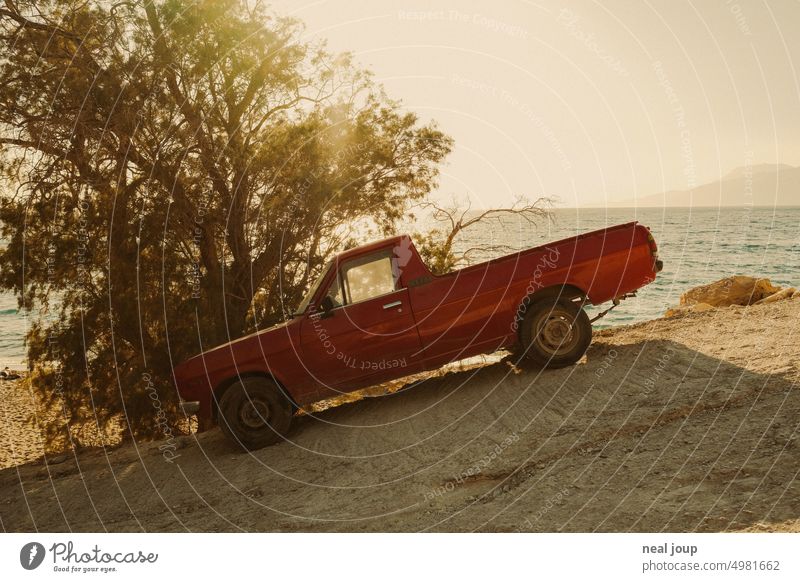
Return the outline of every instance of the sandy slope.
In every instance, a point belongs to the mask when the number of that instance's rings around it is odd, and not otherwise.
[[[286,443],[247,455],[233,452],[217,430],[195,437],[184,437],[175,463],[166,462],[154,443],[89,452],[49,466],[42,460],[0,471],[0,516],[4,530],[282,530],[626,531],[631,530],[800,530],[800,449],[798,440],[800,352],[796,339],[800,320],[800,299],[750,308],[735,307],[598,333],[586,362],[566,370],[518,373],[505,362],[420,383],[393,395],[365,400],[300,420]],[[2,432],[4,449],[11,431]]]

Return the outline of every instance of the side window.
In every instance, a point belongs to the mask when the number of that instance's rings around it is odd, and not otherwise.
[[[342,270],[342,279],[344,283],[348,303],[354,303],[396,291],[396,279],[394,274],[393,259],[391,253],[382,253],[377,255],[373,255],[345,263]]]

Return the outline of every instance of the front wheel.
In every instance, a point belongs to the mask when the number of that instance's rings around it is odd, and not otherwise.
[[[255,450],[279,442],[288,431],[292,417],[292,404],[276,383],[269,379],[261,377],[252,377],[242,379],[225,390],[219,402],[219,425],[224,434],[232,441],[249,450]]]
[[[527,311],[522,321],[520,332],[523,351],[522,358],[541,367],[554,368],[562,368],[576,363],[584,354],[591,343],[592,331],[591,323],[585,311],[574,303],[566,299],[554,299],[534,302]]]

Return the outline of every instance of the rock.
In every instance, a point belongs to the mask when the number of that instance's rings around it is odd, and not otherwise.
[[[800,289],[797,289],[792,295],[792,299],[795,299],[800,298]]]
[[[773,286],[768,279],[758,279],[746,276],[733,276],[709,284],[693,288],[684,293],[680,299],[680,306],[703,303],[716,307],[734,305],[751,305],[781,290],[781,288]]]
[[[777,292],[771,295],[756,302],[755,305],[767,304],[792,297],[797,291],[794,287],[788,287]]]

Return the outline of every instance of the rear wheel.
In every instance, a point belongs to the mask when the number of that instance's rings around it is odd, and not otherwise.
[[[224,393],[219,402],[219,425],[224,434],[234,442],[249,450],[253,450],[279,442],[288,431],[292,417],[292,404],[276,383],[270,379],[259,377],[243,379],[229,387]]]
[[[560,368],[574,364],[584,355],[591,342],[592,330],[591,323],[585,311],[573,302],[563,298],[559,299],[552,298],[534,302],[526,312],[521,325],[521,339],[523,351],[522,358],[541,367]]]

